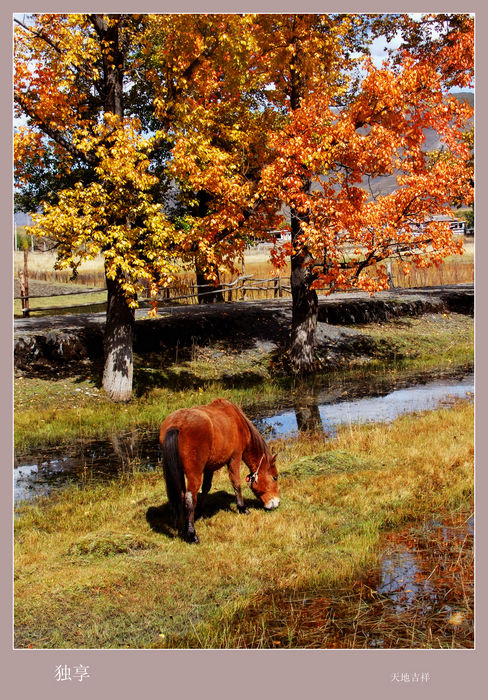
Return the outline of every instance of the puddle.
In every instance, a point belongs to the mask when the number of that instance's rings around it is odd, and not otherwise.
[[[319,591],[312,596],[304,592],[273,600],[274,616],[266,621],[266,638],[260,641],[265,647],[324,648],[474,648],[474,554],[473,550],[474,530],[474,519],[465,515],[453,517],[448,516],[388,534],[383,540],[379,566],[348,588]],[[253,647],[253,640],[248,639],[246,643]]]
[[[127,433],[111,435],[108,439],[79,441],[73,445],[48,448],[44,448],[39,454],[25,453],[16,457],[14,472],[14,502],[28,500],[71,485],[82,486],[95,482],[108,481],[123,473],[130,474],[136,465],[138,470],[154,470],[158,464],[160,457],[158,438],[159,431],[133,430]]]
[[[266,439],[297,435],[300,430],[322,430],[331,437],[340,425],[360,422],[389,421],[404,413],[432,409],[441,403],[472,395],[474,391],[474,374],[463,376],[421,383],[411,379],[412,385],[399,387],[400,380],[380,381],[376,378],[370,381],[341,382],[330,386],[304,390],[295,401],[292,397],[288,406],[272,407],[256,404],[246,411]],[[134,430],[122,434],[114,434],[103,440],[86,440],[67,446],[45,448],[38,453],[28,452],[16,455],[14,474],[14,502],[32,499],[70,485],[82,486],[97,481],[111,480],[121,473],[130,473],[136,464],[138,470],[154,470],[160,461],[158,430]]]
[[[391,648],[394,635],[404,640],[410,631],[415,646],[429,645],[429,638],[434,641],[433,646],[442,647],[472,648],[474,643],[473,615],[474,601],[473,549],[474,529],[474,517],[445,521],[431,520],[419,528],[411,528],[388,536],[379,571],[376,576],[366,582],[371,600],[370,608],[364,611],[362,621],[368,646],[375,648]],[[375,629],[369,624],[373,608],[376,616],[381,608],[381,618],[385,623],[385,635]],[[389,629],[388,623],[393,621],[396,625]]]
[[[474,518],[470,517],[466,522],[457,525],[441,523],[434,520],[424,525],[423,530],[416,535],[410,532],[391,535],[387,548],[393,547],[394,551],[385,553],[382,561],[380,582],[376,589],[378,594],[389,598],[394,605],[397,613],[402,613],[414,604],[420,599],[425,602],[425,612],[429,611],[438,598],[435,584],[439,569],[445,567],[440,561],[431,569],[431,554],[448,554],[449,548],[459,547],[474,534]],[[432,552],[426,553],[426,543],[432,546]],[[445,605],[446,610],[452,613],[452,606]]]

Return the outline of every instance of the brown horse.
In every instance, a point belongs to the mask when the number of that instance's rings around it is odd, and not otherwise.
[[[214,472],[225,464],[228,468],[230,479],[236,495],[239,513],[249,513],[242,497],[240,481],[240,464],[242,459],[251,471],[246,479],[255,495],[260,499],[266,510],[276,508],[280,503],[277,480],[276,457],[271,454],[265,442],[255,427],[236,405],[224,399],[218,399],[209,404],[188,409],[179,409],[168,416],[161,425],[160,440],[162,448],[163,466],[168,498],[178,521],[179,528],[190,542],[199,542],[194,525],[194,518],[197,495],[203,479],[202,491],[199,497],[199,508],[210,489]]]

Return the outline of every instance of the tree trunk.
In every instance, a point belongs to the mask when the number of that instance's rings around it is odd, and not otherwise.
[[[318,308],[318,299],[316,291],[310,287],[315,279],[310,265],[312,258],[306,247],[301,247],[298,252],[294,253],[291,258],[292,324],[289,352],[289,356],[292,373],[301,375],[313,372],[314,366],[314,350]],[[291,229],[292,245],[296,243],[297,236],[301,233],[300,221],[305,217],[292,210],[291,215]]]
[[[197,286],[198,304],[207,304],[220,302],[224,301],[222,288],[220,284],[216,286],[209,282],[197,264],[196,265],[196,274]]]
[[[318,299],[316,292],[310,288],[314,278],[313,272],[310,265],[312,258],[305,245],[297,246],[297,240],[302,232],[301,223],[308,223],[308,214],[291,208],[291,240],[294,252],[291,257],[292,324],[289,352],[289,357],[292,373],[302,375],[313,372],[314,366],[314,355],[315,333],[317,321]],[[305,88],[302,76],[298,67],[301,62],[298,46],[298,36],[294,36],[293,41],[293,51],[290,61],[290,104],[293,111],[300,109]],[[303,177],[303,192],[309,194],[311,187],[311,181]],[[294,32],[299,22],[299,15],[293,15],[293,22]]]
[[[209,304],[224,301],[222,289],[221,285],[215,285],[208,281],[204,271],[202,263],[197,258],[195,262],[198,304]],[[196,192],[196,200],[197,204],[193,206],[192,211],[195,216],[202,219],[208,215],[210,205],[212,198],[210,194],[203,190]],[[212,268],[216,271],[218,278],[218,271],[216,267]]]
[[[132,392],[133,374],[133,358],[134,312],[128,305],[127,300],[119,282],[107,279],[108,300],[104,342],[105,363],[103,377],[103,387],[110,399],[116,402],[125,402],[130,400]],[[123,118],[124,110],[123,97],[124,55],[120,41],[120,29],[124,20],[124,15],[114,15],[93,14],[91,19],[104,49],[102,57],[103,69],[101,79],[104,110]]]
[[[133,310],[129,307],[119,281],[107,280],[108,300],[104,342],[105,361],[103,377],[103,387],[110,399],[116,402],[122,402],[129,401],[132,393],[133,373],[133,343],[135,319]]]

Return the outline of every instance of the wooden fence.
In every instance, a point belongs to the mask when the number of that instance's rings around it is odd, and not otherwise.
[[[179,286],[163,288],[159,296],[155,297],[143,296],[139,297],[140,306],[145,307],[152,301],[156,300],[162,305],[176,302],[190,304],[199,302],[205,297],[210,296],[219,301],[228,301],[247,300],[257,298],[280,298],[291,294],[289,279],[277,276],[270,278],[254,279],[252,275],[244,275],[229,283],[221,283],[217,288],[207,284],[206,288],[199,287],[193,282],[180,284]],[[29,317],[31,312],[50,311],[66,311],[71,307],[65,306],[31,307],[30,300],[72,296],[81,294],[85,295],[99,293],[105,290],[99,288],[49,295],[29,295],[25,285],[21,282],[20,288],[21,294],[15,298],[21,300],[23,317]],[[77,308],[98,306],[107,302],[89,302],[77,305],[73,304]]]
[[[212,301],[228,302],[232,301],[262,299],[275,299],[291,295],[290,277],[274,276],[270,278],[256,278],[252,275],[243,275],[230,282],[223,282],[217,287],[210,286],[200,287],[192,280],[181,280],[174,286],[162,289],[158,297],[149,297],[149,291],[139,297],[140,307],[147,308],[151,301],[157,300],[159,305],[175,304],[193,304],[201,302],[208,297],[213,297]],[[419,287],[472,282],[474,278],[474,262],[446,263],[438,268],[418,269],[413,268],[409,275],[405,275],[397,264],[389,267],[390,289],[412,287]],[[22,301],[22,316],[29,317],[30,312],[70,312],[70,309],[82,309],[82,307],[98,307],[102,311],[107,300],[63,306],[31,307],[29,301],[42,298],[49,299],[59,296],[89,295],[106,291],[100,287],[59,294],[30,295],[28,289],[28,279],[19,271],[20,296],[15,296]]]

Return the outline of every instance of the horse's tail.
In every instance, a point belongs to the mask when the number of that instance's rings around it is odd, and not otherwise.
[[[178,527],[182,527],[184,520],[184,504],[185,482],[183,466],[180,458],[179,449],[179,432],[177,428],[171,428],[166,432],[162,447],[163,469],[169,503]]]

